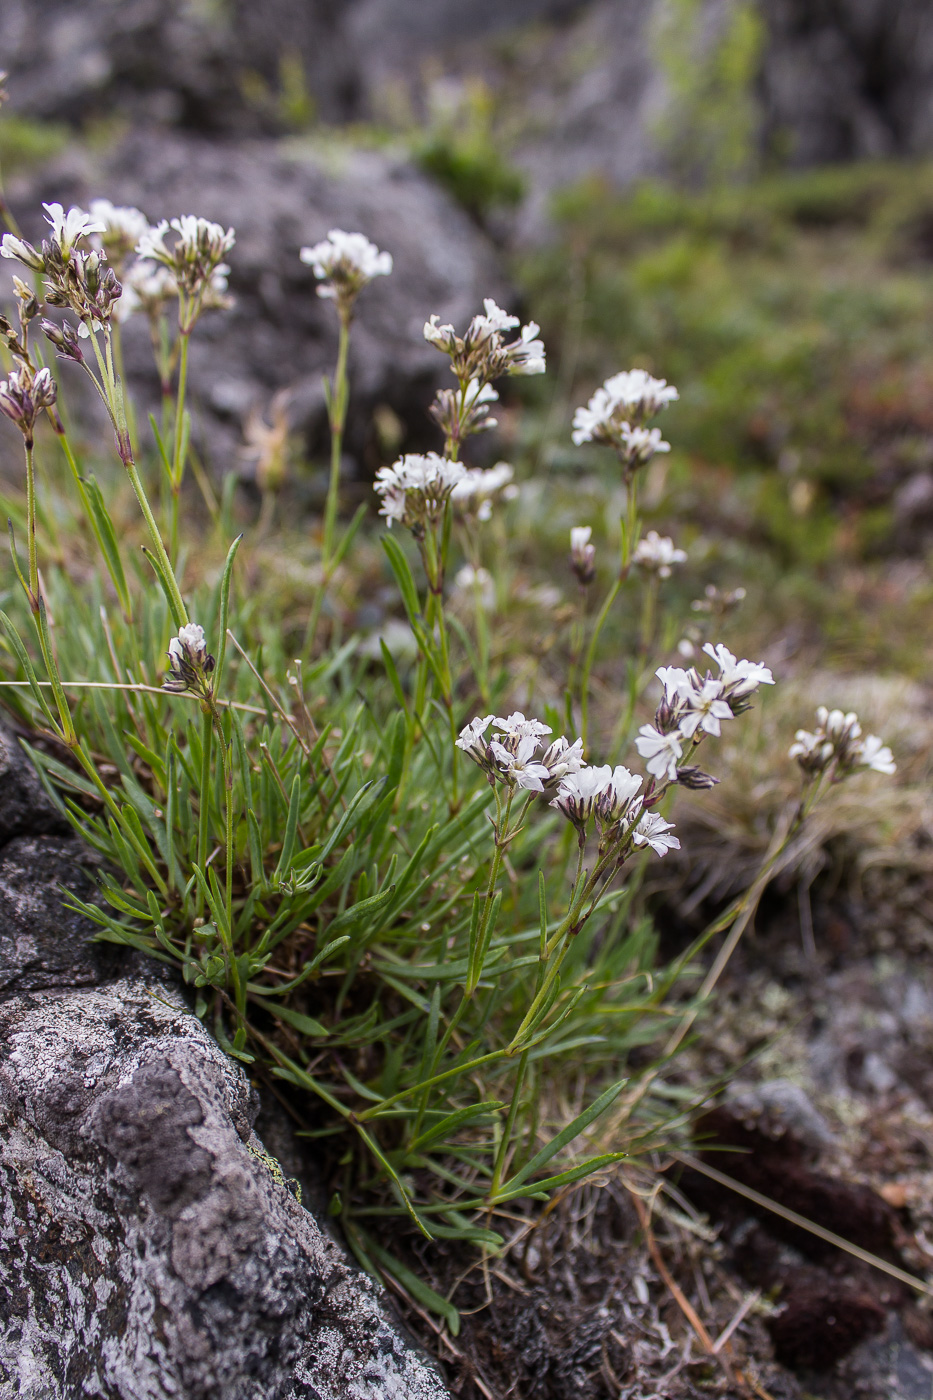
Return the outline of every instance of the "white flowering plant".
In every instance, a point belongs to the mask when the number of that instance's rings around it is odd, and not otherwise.
[[[331,474],[310,584],[297,627],[274,612],[281,563],[256,536],[232,539],[230,491],[207,497],[208,522],[185,499],[190,432],[186,395],[188,345],[204,314],[223,308],[235,232],[196,215],[158,221],[98,199],[86,210],[46,205],[49,233],[38,248],[11,228],[0,247],[31,279],[14,279],[16,311],[0,328],[12,367],[0,387],[0,414],[24,445],[23,489],[7,492],[12,548],[11,586],[3,589],[2,696],[38,739],[27,746],[54,802],[101,859],[98,900],[71,899],[105,937],[170,964],[225,1049],[293,1093],[330,1156],[335,1212],[365,1266],[391,1274],[456,1330],[457,1310],[399,1263],[381,1232],[405,1222],[427,1239],[456,1239],[495,1253],[532,1217],[537,1202],[674,1132],[657,1059],[648,1070],[631,1053],[696,1015],[694,958],[714,932],[736,940],[749,905],[734,906],[685,955],[660,968],[641,882],[649,865],[680,848],[671,805],[678,786],[704,791],[717,780],[697,761],[774,680],[770,668],[710,641],[690,666],[674,665],[658,639],[663,587],[687,558],[668,536],[641,533],[637,490],[650,458],[669,447],[650,422],[678,393],[640,369],[613,375],[573,417],[573,442],[607,444],[617,456],[625,498],[619,558],[595,621],[587,599],[603,568],[589,524],[572,527],[569,565],[579,589],[563,696],[545,698],[535,717],[512,708],[525,684],[497,636],[509,504],[520,489],[507,462],[484,468],[462,460],[471,438],[489,428],[499,380],[545,373],[539,329],[487,301],[462,334],[431,314],[423,334],[449,361],[456,387],[441,387],[432,406],[442,451],[402,455],[375,473],[380,538],[402,605],[375,647],[342,633],[338,565],[351,574],[363,510],[340,532],[340,464],[348,401],[348,347],[358,300],[393,263],[364,236],[337,230],[300,254],[338,320],[337,370],[326,391],[332,432]],[[792,747],[805,779],[784,843],[826,789],[858,771],[893,772],[892,753],[850,714],[823,710]],[[642,590],[640,642],[624,681],[608,669],[619,699],[608,727],[593,724],[590,702],[604,624],[622,590]],[[118,474],[91,475],[60,411],[72,376],[89,380],[111,424]],[[120,372],[120,321],[147,317],[164,409],[141,431]],[[573,1112],[556,1112],[556,1085],[572,1074],[583,1086]],[[53,476],[72,490],[51,510],[40,483]],[[249,588],[238,583],[239,554],[250,554]]]

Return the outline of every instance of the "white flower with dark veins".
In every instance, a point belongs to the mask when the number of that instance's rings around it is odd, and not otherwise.
[[[721,720],[733,718],[733,712],[727,701],[723,699],[724,689],[722,681],[707,677],[698,689],[692,687],[678,692],[686,707],[685,712],[679,715],[679,728],[684,737],[690,738],[694,736],[698,728],[711,735],[718,737],[721,733]]]
[[[728,695],[732,697],[741,697],[750,694],[763,684],[775,684],[771,670],[762,664],[743,659],[739,660],[722,644],[706,643],[702,650],[715,660],[720,669],[720,678]]]
[[[641,727],[635,741],[635,746],[640,756],[646,760],[646,766],[648,773],[659,779],[666,777],[671,782],[676,780],[678,763],[683,755],[681,736],[678,730],[665,734],[660,733],[654,726],[645,724]]]
[[[648,812],[641,818],[634,832],[634,841],[636,845],[647,845],[659,856],[664,856],[668,850],[680,849],[679,839],[669,834],[674,829],[673,824],[668,822],[655,812]]]
[[[559,784],[557,795],[549,804],[559,810],[580,830],[594,812],[598,800],[612,780],[612,767],[605,765],[594,767],[585,766],[563,778]]]
[[[514,748],[507,747],[494,738],[489,746],[491,756],[501,774],[510,785],[532,792],[542,792],[550,776],[547,768],[535,758],[539,746],[537,738],[531,734],[520,738]]]
[[[5,233],[0,240],[0,255],[6,259],[17,260],[33,271],[42,272],[45,268],[45,260],[43,254],[27,241],[9,233]]]
[[[685,562],[687,558],[686,551],[675,547],[671,538],[659,536],[657,531],[651,530],[637,543],[633,556],[634,562],[649,572],[656,572],[661,579],[671,577],[672,565]]]
[[[476,717],[460,731],[459,737],[455,742],[456,746],[475,762],[485,767],[486,763],[487,744],[484,737],[493,717],[489,715],[483,717]]]
[[[52,229],[52,241],[58,246],[66,262],[74,244],[79,238],[105,231],[105,224],[80,208],[74,207],[65,212],[62,205],[58,203],[44,203],[46,218]]]
[[[640,808],[641,803],[638,796],[643,780],[641,775],[633,773],[621,764],[613,769],[608,783],[601,793],[597,805],[597,814],[600,820],[607,824],[616,823],[629,818]]]
[[[522,712],[514,712],[506,717],[496,717],[493,722],[493,729],[497,734],[521,738],[531,736],[537,738],[552,733],[551,728],[535,718],[526,719]]]
[[[580,772],[585,766],[582,739],[578,738],[571,745],[565,736],[560,736],[551,743],[541,756],[541,763],[547,768],[551,783],[559,782],[569,775]]]

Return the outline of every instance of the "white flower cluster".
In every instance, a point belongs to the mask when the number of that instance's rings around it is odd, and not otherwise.
[[[663,439],[659,429],[644,426],[646,421],[680,396],[675,388],[643,371],[637,369],[620,373],[605,381],[585,406],[578,407],[574,415],[572,439],[577,446],[586,442],[605,443],[615,448],[628,474],[647,464],[656,453],[670,451],[670,445]]]
[[[78,334],[86,337],[113,317],[122,321],[141,309],[152,315],[182,291],[190,298],[184,329],[189,330],[202,309],[229,306],[226,294],[229,269],[222,259],[235,242],[234,231],[191,214],[150,226],[146,216],[135,207],[114,205],[109,199],[94,199],[88,211],[73,207],[66,212],[57,202],[43,205],[52,232],[39,251],[24,240],[7,233],[0,242],[0,255],[20,261],[35,272],[46,274],[46,299],[51,305],[70,308],[79,318]],[[60,353],[81,360],[73,328],[43,321],[43,328]],[[170,247],[165,242],[170,230],[176,235]],[[89,245],[86,249],[79,246],[83,239]]]
[[[379,513],[387,520],[389,527],[396,520],[411,530],[417,538],[422,538],[427,528],[440,522],[446,503],[455,487],[464,480],[467,470],[464,465],[431,452],[427,454],[407,454],[396,461],[392,466],[379,468],[373,489],[383,498]]]
[[[462,384],[476,379],[482,386],[503,375],[531,375],[544,373],[546,369],[544,343],[537,339],[540,327],[532,321],[521,328],[518,338],[506,343],[504,334],[519,327],[519,318],[504,311],[489,297],[484,302],[484,313],[474,316],[464,336],[459,337],[451,323],[441,325],[437,314],[432,315],[424,326],[424,338],[451,358],[453,372]]]
[[[590,767],[583,758],[582,742],[579,738],[571,744],[564,736],[549,741],[550,727],[517,711],[506,717],[477,717],[462,730],[455,744],[484,770],[491,784],[499,782],[512,789],[542,794],[576,827],[582,845],[589,821],[594,818],[603,844],[623,844],[630,836],[635,845],[647,845],[659,855],[680,847],[677,838],[670,835],[673,827],[655,812],[643,812],[642,777],[621,766]]]
[[[647,572],[656,574],[661,578],[671,577],[672,565],[685,562],[687,558],[686,552],[679,548],[675,548],[671,537],[660,537],[657,531],[651,530],[637,544],[633,554],[633,562]]]
[[[857,715],[853,712],[845,713],[838,709],[830,710],[822,706],[816,710],[817,727],[815,731],[798,730],[788,755],[795,758],[808,776],[817,778],[832,767],[834,780],[848,776],[861,767],[889,775],[897,771],[891,750],[878,736],[870,735],[863,738]]]
[[[749,698],[761,684],[774,684],[772,672],[761,663],[739,660],[724,646],[707,643],[703,650],[716,661],[720,674],[715,679],[709,671],[702,678],[695,668],[661,667],[656,673],[663,685],[665,694],[654,725],[642,725],[635,741],[638,752],[645,759],[648,772],[657,778],[674,782],[679,780],[690,786],[708,787],[713,781],[698,771],[678,768],[686,742],[695,743],[706,734],[720,736],[722,723],[749,708]]]
[[[362,233],[348,233],[340,229],[331,229],[326,239],[312,246],[301,247],[300,260],[310,266],[321,284],[317,289],[317,296],[351,306],[360,290],[376,277],[392,274],[393,258],[388,252],[381,251]]]
[[[500,462],[489,469],[469,468],[453,488],[451,498],[455,506],[464,514],[483,522],[491,519],[493,502],[497,500],[513,500],[518,494],[518,487],[513,484],[514,471],[509,463]]]
[[[233,227],[224,230],[222,226],[205,218],[193,215],[183,215],[169,221],[163,220],[143,233],[136,246],[136,253],[140,259],[161,264],[171,272],[179,289],[192,297],[198,297],[208,288],[215,272],[225,276],[229,271],[224,262],[225,256],[236,242]],[[171,230],[176,236],[170,245],[164,240]]]

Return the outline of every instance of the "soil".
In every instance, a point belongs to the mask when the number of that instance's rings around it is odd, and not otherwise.
[[[411,1327],[442,1363],[452,1391],[463,1400],[696,1400],[710,1396],[780,1400],[933,1400],[933,1296],[850,1254],[709,1177],[711,1168],[922,1282],[933,1261],[933,877],[869,871],[858,891],[811,890],[810,917],[801,921],[797,892],[773,900],[732,960],[713,1013],[679,1064],[682,1080],[693,1085],[729,1079],[729,1089],[695,1121],[690,1152],[627,1166],[611,1179],[571,1192],[501,1260],[475,1266],[464,1279],[462,1254],[419,1261],[441,1293],[452,1291],[463,1320],[458,1339],[443,1336],[425,1314],[408,1316]]]

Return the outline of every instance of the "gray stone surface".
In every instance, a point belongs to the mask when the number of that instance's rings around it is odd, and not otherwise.
[[[0,1005],[0,1316],[0,1395],[35,1400],[72,1400],[85,1395],[111,1400],[207,1400],[442,1400],[446,1388],[391,1322],[376,1286],[353,1267],[264,1161],[262,1145],[250,1128],[256,1103],[245,1075],[225,1057],[174,991],[157,981],[132,977],[90,989],[49,991],[13,998]]]
[[[260,1101],[241,1067],[225,1056],[158,966],[103,945],[88,945],[93,926],[62,908],[61,885],[88,897],[93,887],[75,839],[25,833],[0,843],[0,1400],[426,1400],[443,1400],[448,1391],[394,1321],[379,1286],[362,1274],[301,1204],[253,1129]],[[30,825],[22,798],[24,780],[0,785],[0,830]],[[295,1154],[289,1133],[273,1112],[274,1139]]]
[[[42,236],[41,202],[85,203],[98,195],[139,206],[152,220],[193,212],[236,228],[237,242],[229,257],[234,310],[206,313],[192,338],[190,380],[196,431],[218,468],[236,462],[246,420],[254,410],[265,411],[276,391],[285,391],[288,421],[313,452],[325,446],[326,420],[321,375],[333,372],[338,332],[333,304],[318,297],[313,272],[299,260],[300,247],[319,241],[334,226],[364,232],[394,257],[393,274],[376,279],[361,295],[350,348],[351,394],[347,446],[357,466],[373,470],[381,459],[372,438],[372,409],[386,404],[410,431],[407,451],[438,444],[427,410],[437,386],[451,379],[447,360],[423,340],[423,324],[432,311],[463,326],[482,306],[483,296],[507,297],[498,260],[490,244],[446,194],[402,158],[388,153],[270,139],[223,144],[180,133],[137,131],[100,157],[73,150],[36,176],[10,181],[10,200],[28,236]],[[126,361],[131,386],[147,407],[154,407],[158,392],[146,318],[138,315],[125,324]],[[71,401],[83,389],[84,377],[76,366],[60,365],[58,374]],[[11,470],[18,469],[20,447],[5,433],[0,448]],[[86,413],[95,412],[94,399],[85,391]]]

